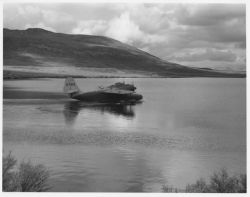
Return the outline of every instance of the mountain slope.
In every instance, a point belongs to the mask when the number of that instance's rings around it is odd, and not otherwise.
[[[47,64],[50,65],[63,65],[72,68],[93,68],[112,69],[128,71],[136,71],[166,77],[190,77],[201,76],[205,77],[209,76],[218,77],[240,77],[243,75],[217,72],[212,70],[208,70],[192,68],[173,63],[168,62],[136,48],[113,39],[101,36],[79,35],[75,35],[56,33],[36,28],[33,28],[25,30],[14,30],[4,29],[3,34],[3,57],[4,65],[41,67]]]

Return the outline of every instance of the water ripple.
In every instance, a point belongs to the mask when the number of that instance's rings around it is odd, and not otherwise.
[[[213,150],[218,150],[229,151],[233,149],[235,151],[243,151],[246,149],[243,145],[238,147],[234,147],[224,146],[218,141],[210,140],[211,143],[207,142],[203,139],[195,138],[184,136],[177,136],[159,135],[159,133],[154,134],[138,132],[137,133],[131,132],[119,133],[121,132],[97,131],[87,131],[79,133],[70,132],[54,131],[50,132],[34,131],[26,131],[22,130],[16,131],[11,131],[7,129],[4,129],[3,138],[4,142],[10,141],[17,142],[23,142],[49,144],[56,144],[60,145],[75,144],[87,145],[102,146],[114,146],[138,145],[152,148],[183,149]]]

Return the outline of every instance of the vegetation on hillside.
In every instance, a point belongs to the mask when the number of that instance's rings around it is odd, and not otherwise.
[[[32,28],[25,30],[15,30],[3,29],[3,58],[4,66],[10,65],[15,66],[32,66],[37,67],[59,65],[64,65],[72,68],[76,67],[95,68],[110,68],[118,70],[138,72],[142,72],[147,75],[167,77],[245,77],[245,74],[233,73],[224,73],[209,69],[193,68],[174,63],[168,62],[148,53],[134,47],[110,38],[102,36],[86,35],[77,35],[57,33],[52,32],[37,28]]]

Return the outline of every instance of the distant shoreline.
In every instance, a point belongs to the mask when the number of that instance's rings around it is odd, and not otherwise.
[[[175,76],[176,75],[164,76],[117,76],[107,76],[103,75],[97,76],[88,76],[78,75],[74,75],[68,74],[70,75],[59,74],[45,73],[31,72],[17,71],[7,70],[3,70],[3,80],[20,80],[27,79],[56,78],[64,78],[68,77],[81,78],[246,78],[246,74],[229,73],[224,75],[225,76],[212,75],[212,74],[209,76],[199,76],[185,75],[179,76],[181,75]]]

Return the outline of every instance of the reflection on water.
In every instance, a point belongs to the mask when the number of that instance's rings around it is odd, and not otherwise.
[[[134,106],[135,105],[141,103],[119,104],[99,104],[91,105],[84,103],[80,101],[69,101],[64,105],[64,109],[63,112],[65,119],[65,123],[68,125],[73,125],[77,117],[81,110],[92,110],[99,111],[102,113],[108,113],[113,114],[117,116],[122,116],[128,119],[132,119],[135,117]]]

